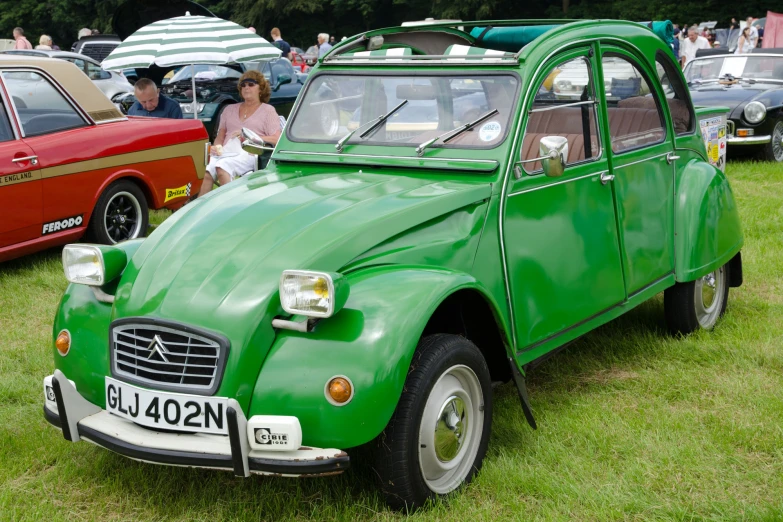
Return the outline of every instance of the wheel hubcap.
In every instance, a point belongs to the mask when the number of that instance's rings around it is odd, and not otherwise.
[[[725,273],[724,268],[719,269],[704,276],[696,281],[695,290],[695,309],[697,320],[702,328],[708,329],[713,327],[719,317],[722,306],[724,297]]]
[[[459,452],[463,443],[468,421],[466,413],[464,400],[456,396],[452,396],[447,399],[442,408],[435,429],[434,441],[436,455],[441,462],[448,462],[454,459]]]
[[[777,162],[783,162],[783,121],[778,121],[774,127],[771,141],[773,154]]]
[[[429,489],[439,494],[446,494],[458,488],[468,475],[475,460],[481,440],[484,421],[483,392],[477,376],[468,366],[457,365],[448,369],[439,377],[429,394],[423,413],[419,431],[419,462],[423,478]]]
[[[112,196],[107,205],[104,216],[104,221],[107,234],[112,243],[117,243],[124,240],[136,238],[140,236],[142,223],[141,208],[140,204],[134,195],[128,192],[119,192]]]

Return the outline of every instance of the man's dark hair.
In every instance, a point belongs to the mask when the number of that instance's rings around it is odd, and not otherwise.
[[[135,90],[143,91],[150,87],[157,89],[156,85],[153,81],[148,78],[139,78],[134,85]]]
[[[20,35],[24,35],[24,31],[23,28],[19,27],[15,27],[13,30],[14,32],[18,32]]]

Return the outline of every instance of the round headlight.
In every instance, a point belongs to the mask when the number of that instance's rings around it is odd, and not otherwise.
[[[761,103],[757,101],[751,101],[745,106],[744,111],[744,115],[746,120],[750,123],[759,123],[765,118],[766,114],[766,107]]]

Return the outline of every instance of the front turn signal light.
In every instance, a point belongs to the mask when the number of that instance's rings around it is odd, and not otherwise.
[[[338,406],[342,406],[348,403],[352,399],[354,392],[351,381],[347,377],[341,376],[335,376],[328,381],[326,385],[325,394],[328,401],[332,404]]]
[[[55,345],[59,354],[62,356],[66,356],[70,350],[71,344],[71,340],[70,333],[66,330],[62,330],[58,335],[55,341]]]

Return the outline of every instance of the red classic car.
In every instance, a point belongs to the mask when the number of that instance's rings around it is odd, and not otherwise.
[[[0,60],[0,262],[53,246],[73,242],[86,235],[93,242],[109,244],[145,235],[148,224],[148,208],[179,208],[189,196],[198,192],[205,170],[207,135],[200,121],[125,117],[82,71],[67,61],[44,58],[2,56]]]

